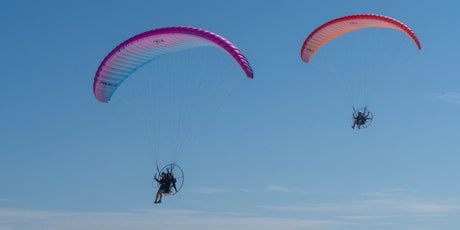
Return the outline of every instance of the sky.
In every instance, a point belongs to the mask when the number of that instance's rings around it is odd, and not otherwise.
[[[455,1],[290,1],[113,1],[5,1],[0,9],[2,82],[0,89],[1,126],[0,131],[0,230],[47,229],[201,229],[230,229],[395,230],[458,230],[460,226],[459,142],[460,130],[460,95],[457,58],[459,47],[459,3]],[[145,122],[126,104],[116,102],[107,104],[97,102],[92,91],[94,75],[103,58],[116,46],[130,37],[145,31],[166,26],[193,26],[217,33],[236,45],[248,59],[254,71],[254,80],[246,79],[235,63],[220,50],[188,52],[181,58],[206,60],[201,71],[221,75],[223,62],[241,80],[237,89],[219,103],[219,108],[207,107],[212,119],[203,118],[204,124],[190,133],[192,137],[183,147],[180,155],[173,160],[181,166],[185,174],[184,186],[177,195],[165,197],[160,205],[153,205],[152,177],[158,164],[163,165],[172,160],[168,153],[151,151],[149,143]],[[308,64],[301,61],[300,49],[308,34],[327,21],[341,16],[358,13],[382,14],[404,22],[419,38],[422,48],[420,52],[403,33],[394,32],[380,40],[381,30],[375,30],[370,40],[364,30],[325,45]],[[352,107],[356,102],[346,91],[356,74],[337,77],[343,73],[334,61],[329,67],[320,62],[342,52],[358,57],[375,44],[383,51],[387,40],[405,52],[390,52],[384,60],[392,66],[383,72],[370,68],[372,77],[365,88],[371,95],[368,104],[375,118],[368,129],[354,130],[350,129]],[[168,74],[177,67],[170,62],[163,65],[162,73]],[[131,89],[142,88],[141,80],[134,78],[129,81]],[[348,41],[361,38],[367,38],[352,45]],[[129,90],[120,88],[119,99]]]

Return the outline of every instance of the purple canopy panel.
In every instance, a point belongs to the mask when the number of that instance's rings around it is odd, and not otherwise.
[[[253,71],[247,60],[237,47],[224,38],[218,35],[208,31],[191,27],[165,27],[144,32],[134,36],[120,44],[107,55],[102,62],[99,67],[94,78],[93,89],[94,94],[97,100],[107,103],[115,91],[122,82],[140,67],[152,60],[162,55],[183,50],[199,47],[209,46],[216,47],[226,52],[234,58],[248,77],[253,79]]]

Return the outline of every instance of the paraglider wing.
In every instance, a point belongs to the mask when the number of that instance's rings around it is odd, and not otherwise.
[[[253,78],[253,71],[247,60],[237,47],[221,36],[205,30],[191,27],[166,27],[148,31],[134,36],[120,44],[106,56],[100,65],[95,75],[93,86],[93,91],[96,99],[102,102],[108,103],[111,97],[120,84],[128,77],[139,68],[151,61],[165,54],[198,47],[209,46],[216,47],[228,53],[239,64],[241,68],[249,78]]]
[[[323,45],[330,40],[336,37],[351,31],[368,27],[384,27],[402,31],[408,35],[415,43],[420,50],[421,48],[420,43],[414,32],[407,26],[401,22],[392,18],[380,15],[370,14],[355,14],[334,19],[320,26],[310,34],[304,42],[301,51],[301,57],[303,61],[308,63],[315,52]]]

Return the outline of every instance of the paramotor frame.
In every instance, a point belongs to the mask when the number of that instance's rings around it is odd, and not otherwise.
[[[180,191],[184,182],[184,175],[183,171],[180,167],[180,166],[174,163],[171,163],[166,165],[160,170],[157,169],[157,171],[154,176],[154,178],[159,178],[161,177],[162,173],[172,173],[173,176],[176,180],[175,185],[177,190],[173,189],[171,183],[171,192],[169,193],[164,194],[167,195],[174,195],[178,192]],[[159,183],[154,179],[152,181],[152,186],[156,191],[159,187]]]
[[[353,117],[357,117],[358,116],[358,112],[360,112],[365,115],[369,114],[366,119],[364,123],[360,125],[360,128],[365,128],[369,127],[372,123],[373,119],[373,115],[367,107],[366,105],[365,107],[358,109],[353,108]],[[353,119],[353,122],[355,122],[355,118],[351,118]]]

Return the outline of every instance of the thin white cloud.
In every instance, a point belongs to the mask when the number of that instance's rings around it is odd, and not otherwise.
[[[266,188],[268,189],[266,190],[273,191],[288,192],[288,189],[284,187],[277,185],[270,185]]]
[[[348,223],[343,221],[329,220],[300,219],[284,218],[246,217],[234,217],[219,213],[219,215],[203,215],[203,213],[186,210],[140,210],[133,212],[96,212],[92,213],[72,212],[55,212],[17,209],[13,210],[7,209],[0,209],[0,220],[9,220],[7,221],[0,221],[0,229],[30,230],[41,229],[53,230],[64,229],[74,230],[87,229],[110,230],[126,229],[135,230],[147,229],[202,230],[212,230],[216,229],[225,230],[235,229],[244,230],[274,230],[285,229],[289,230],[312,229],[327,229],[331,227],[347,225]]]
[[[460,211],[460,206],[458,205],[440,204],[420,203],[409,203],[405,204],[402,204],[399,208],[402,210],[406,212],[415,213],[425,213],[429,214],[444,213],[449,213],[453,212]]]
[[[375,192],[365,193],[364,196],[373,197],[381,197],[381,198],[398,196],[401,195],[405,195],[410,193],[414,193],[416,191],[412,190],[403,188],[390,188],[392,189],[387,189],[379,192]]]
[[[346,216],[360,218],[386,218],[395,214],[406,216],[416,216],[420,217],[427,216],[437,216],[460,212],[460,202],[439,200],[435,201],[418,196],[416,191],[402,188],[394,188],[378,192],[366,193],[360,198],[352,201],[335,203],[321,203],[297,205],[284,205],[280,206],[272,205],[260,205],[256,207],[270,211],[289,212],[298,212],[327,213],[335,215],[339,215],[343,213],[351,214],[353,215],[343,215]],[[289,191],[285,188],[271,187],[273,191]]]
[[[233,191],[229,189],[213,188],[196,188],[191,190],[192,192],[202,194],[208,194],[223,193],[229,192]]]
[[[191,192],[202,194],[209,194],[224,193],[237,191],[240,192],[245,192],[245,193],[250,191],[249,189],[243,188],[232,190],[233,189],[215,188],[195,188],[190,190],[193,191]]]
[[[444,92],[446,93],[435,94],[435,97],[444,101],[456,104],[460,104],[460,93],[454,92]]]
[[[323,203],[279,206],[273,205],[259,205],[256,210],[247,209],[240,211],[225,210],[217,211],[205,211],[157,208],[131,211],[127,212],[61,212],[15,209],[0,209],[0,229],[29,230],[87,229],[110,230],[128,229],[132,230],[151,229],[198,230],[228,230],[233,229],[246,230],[277,230],[281,229],[292,230],[310,229],[321,230],[356,229],[391,229],[408,230],[404,222],[410,223],[412,230],[433,230],[416,227],[427,225],[427,216],[432,221],[446,221],[442,217],[447,215],[454,216],[460,211],[460,203],[452,200],[436,201],[415,196],[416,192],[406,189],[390,189],[379,192],[360,195],[360,199],[333,203]],[[273,186],[275,191],[280,188]]]
[[[402,230],[439,230],[439,228],[423,227],[407,227]]]
[[[398,213],[402,215],[418,215],[422,216],[431,215],[446,214],[455,212],[460,211],[460,204],[447,204],[441,201],[427,201],[421,198],[405,197],[395,197],[391,198],[382,198],[365,200],[358,200],[349,205],[349,208],[357,212],[378,213]]]
[[[271,184],[273,185],[268,185],[266,189],[269,191],[277,192],[281,192],[295,194],[310,194],[312,193],[310,190],[298,188],[288,187],[277,185],[275,185]]]
[[[282,206],[266,205],[262,205],[256,206],[263,209],[265,209],[274,211],[291,212],[341,212],[347,209],[344,207],[339,205],[319,204],[315,204],[313,205],[292,205]]]
[[[380,215],[357,215],[355,216],[340,216],[341,219],[352,220],[373,220],[387,218],[390,216]]]

